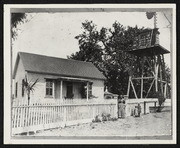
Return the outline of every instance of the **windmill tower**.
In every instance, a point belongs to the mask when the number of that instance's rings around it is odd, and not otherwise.
[[[130,97],[130,92],[134,92],[133,93],[136,99],[139,98],[146,98],[150,97],[150,94],[152,94],[156,92],[161,92],[164,96],[166,99],[167,91],[167,86],[165,68],[164,58],[164,54],[170,53],[170,52],[159,44],[159,36],[160,32],[158,31],[157,24],[157,19],[156,12],[149,12],[147,13],[146,14],[148,19],[150,19],[154,17],[154,29],[150,29],[148,28],[141,32],[136,38],[134,42],[134,49],[128,52],[131,53],[129,54],[135,55],[137,59],[135,64],[133,65],[140,65],[138,66],[134,66],[134,68],[131,68],[131,72],[129,78],[127,94],[128,98]]]

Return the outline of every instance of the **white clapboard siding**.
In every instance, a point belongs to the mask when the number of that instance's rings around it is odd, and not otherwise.
[[[70,99],[62,100],[59,99],[55,100],[51,101],[53,102],[42,101],[42,102],[39,100],[35,102],[36,101],[30,101],[28,105],[28,101],[24,101],[14,100],[12,104],[12,133],[14,134],[18,134],[23,132],[27,132],[40,130],[59,127],[81,123],[90,122],[94,119],[96,115],[101,115],[102,113],[106,113],[111,114],[111,117],[117,117],[117,100],[103,100],[99,101],[98,99],[92,100],[94,99],[89,99],[88,101],[85,99]]]

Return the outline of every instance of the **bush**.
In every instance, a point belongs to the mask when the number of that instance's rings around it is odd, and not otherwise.
[[[157,99],[158,97],[158,101],[159,105],[157,111],[157,112],[161,112],[162,108],[162,105],[164,101],[165,103],[165,98],[163,94],[159,91],[157,92],[155,92],[154,95]]]
[[[102,121],[109,121],[111,119],[111,115],[110,114],[102,113]]]
[[[95,119],[94,118],[92,122],[101,122],[102,120],[102,119],[98,114],[97,116],[96,114]]]
[[[116,118],[112,118],[111,115],[112,114],[102,113],[101,117],[100,115],[96,115],[95,117],[96,118],[92,120],[92,122],[96,122],[109,121],[115,121],[118,119]]]

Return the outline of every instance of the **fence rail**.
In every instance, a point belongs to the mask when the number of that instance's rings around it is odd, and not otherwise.
[[[112,117],[117,117],[117,102],[116,100],[106,101],[84,101],[84,100],[80,102],[76,101],[70,101],[68,100],[67,102],[45,103],[39,103],[31,102],[28,106],[27,102],[20,103],[20,102],[21,101],[12,103],[12,134],[16,134],[24,132],[34,131],[46,129],[59,127],[63,127],[67,125],[69,125],[92,121],[96,115],[101,115],[99,114],[106,113],[111,114]]]
[[[144,114],[150,113],[150,109],[148,108],[158,106],[158,100],[156,99],[130,99],[127,101],[126,110],[126,116],[131,116],[133,113],[135,106],[139,105],[137,104],[139,103],[141,107],[141,112]]]

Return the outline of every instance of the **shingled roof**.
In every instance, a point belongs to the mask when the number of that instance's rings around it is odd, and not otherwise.
[[[22,61],[25,71],[30,72],[41,73],[46,74],[50,74],[64,76],[72,77],[98,79],[105,79],[104,75],[90,62],[86,62],[69,59],[58,58],[54,57],[47,56],[34,54],[22,52],[19,52],[17,57],[13,75],[13,79],[15,76],[15,74],[16,72],[19,59],[19,57]]]

